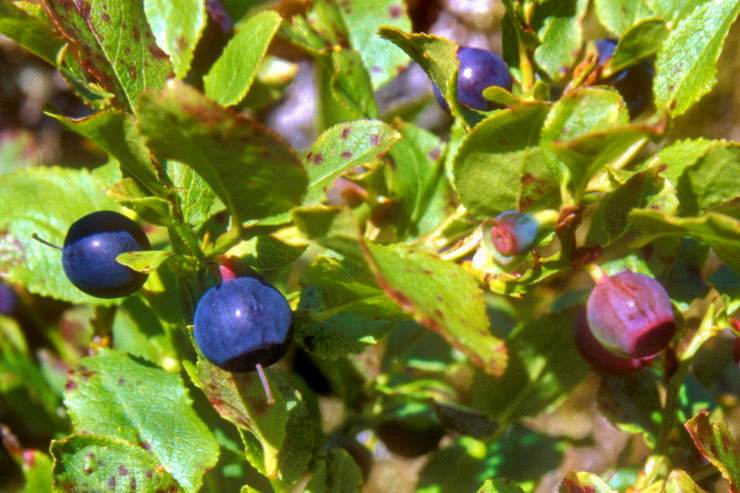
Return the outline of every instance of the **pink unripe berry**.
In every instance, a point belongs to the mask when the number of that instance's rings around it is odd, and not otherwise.
[[[675,322],[669,297],[662,285],[651,277],[643,274],[626,271],[600,280],[590,295],[587,305],[587,314],[588,324],[593,334],[602,345],[616,355],[631,358],[643,358],[653,356],[665,348],[675,333]]]

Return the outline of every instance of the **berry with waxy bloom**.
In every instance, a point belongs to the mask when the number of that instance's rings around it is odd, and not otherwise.
[[[482,111],[486,111],[498,108],[495,104],[487,100],[481,92],[491,86],[498,86],[510,92],[512,85],[512,80],[506,64],[500,56],[488,50],[463,46],[459,48],[457,53],[459,64],[457,79],[457,99],[464,105]],[[434,89],[435,97],[442,108],[449,111],[449,106],[435,84]]]
[[[676,326],[671,304],[668,294],[660,283],[651,277],[640,273],[627,271],[599,279],[588,300],[587,307],[588,324],[594,336],[603,346],[616,355],[629,358],[643,358],[653,356],[665,348],[675,333]]]
[[[258,279],[250,277],[242,277],[228,280],[208,290],[199,301],[194,316],[194,338],[203,355],[216,366],[231,372],[247,372],[273,364],[283,356],[287,350],[291,339],[293,319],[290,305],[283,295],[271,285]]]
[[[539,227],[537,219],[530,214],[513,210],[509,210],[501,213],[491,221],[490,235],[491,241],[498,252],[502,255],[510,257],[524,253],[530,249],[534,243],[536,239]]]
[[[575,340],[577,349],[581,355],[591,366],[595,370],[601,373],[612,375],[626,375],[635,372],[644,366],[643,360],[636,358],[624,358],[616,355],[608,350],[596,339],[588,325],[586,312],[584,309],[578,316],[575,322]]]

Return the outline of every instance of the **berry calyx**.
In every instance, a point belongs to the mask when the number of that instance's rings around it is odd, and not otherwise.
[[[271,365],[280,359],[287,351],[292,333],[292,312],[289,304],[283,295],[272,286],[260,280],[249,277],[242,277],[222,283],[208,290],[199,301],[194,316],[194,337],[199,349],[210,362],[225,370],[233,372],[247,372]]]
[[[651,277],[640,273],[626,271],[615,275],[601,278],[589,296],[587,307],[587,320],[593,334],[602,345],[617,356],[632,358],[640,358],[651,357],[665,348],[675,333],[676,326],[671,303],[667,293],[660,283]]]
[[[539,227],[538,222],[535,217],[527,213],[511,210],[503,212],[491,221],[490,235],[492,243],[498,252],[505,256],[514,256],[524,253],[530,249],[534,243],[536,239]]]

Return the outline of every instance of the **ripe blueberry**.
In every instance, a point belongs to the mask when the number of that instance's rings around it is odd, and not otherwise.
[[[614,87],[624,99],[631,117],[634,118],[643,112],[649,104],[652,91],[653,68],[647,61],[617,72],[606,79],[606,83]],[[599,65],[605,64],[612,57],[617,44],[616,40],[605,38],[599,40],[595,43],[599,57]]]
[[[14,291],[8,286],[0,282],[0,314],[5,315],[11,315],[15,309],[16,303],[16,296]]]
[[[593,369],[601,373],[612,375],[624,375],[632,373],[640,369],[644,365],[643,361],[637,358],[625,358],[617,356],[608,350],[596,339],[588,325],[586,313],[584,309],[579,315],[575,323],[575,340],[577,349],[583,358],[591,365]]]
[[[71,282],[82,291],[93,296],[103,298],[114,298],[130,295],[143,285],[148,276],[133,270],[117,262],[116,257],[125,252],[149,250],[151,246],[142,228],[132,220],[121,214],[113,211],[97,211],[77,220],[69,229],[65,239],[62,257],[64,271]]]
[[[652,356],[664,349],[671,339],[676,329],[670,298],[660,283],[651,277],[643,274],[626,271],[599,280],[590,295],[587,304],[587,314],[588,324],[597,340],[610,351],[618,356],[632,358],[643,358]]]
[[[512,87],[512,80],[506,64],[500,56],[488,50],[466,47],[459,47],[458,54],[459,65],[457,79],[457,96],[459,101],[466,106],[483,111],[487,111],[498,107],[482,96],[483,90],[491,86],[501,87],[509,91]],[[450,110],[438,88],[434,85],[435,97],[443,109]]]
[[[535,242],[539,227],[538,223],[536,218],[530,214],[513,210],[509,210],[501,213],[491,221],[492,225],[490,231],[491,241],[498,252],[503,255],[509,257],[522,254],[529,250]]]
[[[292,332],[292,311],[285,297],[274,287],[260,280],[248,276],[227,281],[209,289],[198,302],[194,318],[194,335],[196,343],[204,356],[216,366],[231,372],[248,372],[257,369],[257,365],[264,367],[271,365],[281,358],[287,350]]]

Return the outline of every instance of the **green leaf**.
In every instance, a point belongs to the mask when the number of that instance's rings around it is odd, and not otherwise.
[[[282,481],[288,486],[297,480],[305,469],[316,441],[316,426],[299,392],[294,389],[280,372],[271,368],[264,369],[275,401],[269,405],[262,384],[256,372],[244,373],[232,373],[219,369],[200,356],[196,367],[188,363],[186,368],[194,384],[202,390],[221,417],[231,422],[254,437],[258,453],[251,453],[251,463],[263,474],[273,478],[279,474]],[[259,458],[262,462],[254,462]]]
[[[595,12],[601,24],[614,34],[621,35],[631,27],[641,21],[645,19],[653,16],[646,2],[630,0],[595,0]]]
[[[53,66],[57,66],[57,56],[65,42],[55,35],[51,27],[41,22],[36,18],[15,6],[13,2],[1,2],[0,7],[0,33],[12,39],[31,52]]]
[[[357,219],[351,211],[346,208],[321,206],[309,206],[293,209],[293,218],[296,226],[305,237],[325,247],[340,253],[357,262],[362,263],[362,253],[358,241],[360,237],[360,231]]]
[[[481,374],[477,375],[473,384],[473,406],[491,415],[492,419],[505,425],[518,417],[535,415],[553,408],[567,396],[569,391],[579,383],[588,374],[588,366],[578,353],[574,341],[574,313],[555,313],[532,321],[517,329],[507,341],[509,361],[506,371],[501,379],[493,379]]]
[[[608,69],[603,75],[608,76],[653,55],[659,51],[663,40],[668,36],[669,31],[664,22],[657,19],[646,19],[636,24],[627,30],[619,41],[613,55],[609,63]]]
[[[363,482],[362,473],[360,469],[355,463],[351,456],[344,449],[336,449],[328,451],[326,460],[320,462],[317,470],[306,486],[304,492],[309,493],[347,493],[360,492],[360,486]]]
[[[22,469],[25,481],[24,487],[17,493],[32,493],[52,491],[53,485],[53,463],[51,457],[45,453],[27,448],[24,452],[24,460],[22,465]]]
[[[582,24],[588,4],[588,0],[545,0],[537,3],[535,24],[542,26],[536,31],[541,43],[535,50],[534,58],[541,69],[552,79],[556,81],[568,74],[569,68],[575,60],[581,46],[582,38]]]
[[[166,171],[176,189],[179,199],[183,221],[191,227],[196,228],[204,223],[214,214],[223,208],[223,204],[217,201],[216,195],[201,176],[196,173],[192,168],[178,161],[168,160],[166,167]]]
[[[603,480],[594,474],[587,472],[569,472],[562,481],[558,489],[558,493],[618,493],[612,488]]]
[[[740,443],[732,435],[726,423],[721,422],[710,423],[708,411],[703,411],[685,423],[685,427],[701,454],[719,470],[722,475],[730,484],[730,490],[740,489]]]
[[[650,447],[655,445],[662,419],[662,409],[655,380],[649,372],[639,372],[635,374],[616,377],[612,376],[605,376],[601,381],[596,399],[600,410],[609,420],[613,424],[627,433],[635,434],[640,433]]]
[[[616,91],[598,88],[586,87],[570,92],[553,105],[548,115],[542,130],[541,141],[545,143],[578,138],[590,132],[610,129],[628,123],[629,117],[625,104],[620,95]]]
[[[158,45],[170,56],[175,74],[178,79],[183,79],[189,71],[195,48],[206,25],[206,9],[204,0],[144,0],[144,10]]]
[[[366,269],[362,269],[348,261],[341,261],[328,257],[320,257],[309,267],[300,283],[305,286],[301,292],[298,316],[296,322],[296,333],[303,346],[322,359],[335,360],[350,353],[358,352],[377,342],[400,321],[408,318],[400,308],[378,288],[373,277]]]
[[[514,209],[523,210],[556,207],[559,203],[559,185],[557,177],[550,169],[539,146],[540,132],[549,108],[549,104],[534,102],[495,112],[477,125],[462,142],[454,160],[454,184],[463,205],[475,216],[483,218],[492,217],[505,210]]]
[[[456,97],[456,84],[454,80],[457,74],[459,63],[457,56],[458,45],[448,39],[424,33],[417,33],[409,34],[393,27],[381,27],[377,34],[394,43],[411,57],[426,72],[448,102],[454,116],[459,117],[463,114]]]
[[[147,93],[140,100],[139,113],[141,128],[151,147],[159,154],[182,162],[194,169],[211,187],[233,215],[240,221],[265,217],[285,211],[298,203],[305,190],[307,179],[294,150],[280,137],[244,116],[232,113],[207,99],[193,88],[177,82],[170,82],[161,94]]]
[[[176,263],[182,266],[190,264],[194,272],[197,266],[197,262],[194,258],[165,251],[139,251],[137,252],[126,252],[119,255],[116,259],[118,262],[129,267],[137,272],[148,273],[158,269],[162,264],[168,261]]]
[[[492,479],[486,480],[477,493],[524,493],[524,490],[513,481],[502,478]]]
[[[412,26],[407,11],[405,2],[398,0],[353,0],[349,2],[338,2],[338,9],[344,22],[350,45],[359,53],[366,70],[370,77],[373,90],[378,89],[387,83],[409,64],[409,60],[406,55],[391,44],[376,35],[380,26],[387,26],[404,31],[410,31]]]
[[[297,260],[306,249],[306,245],[295,245],[287,243],[273,236],[267,235],[261,235],[240,244],[229,250],[228,255],[238,257],[240,261],[244,262],[256,270],[261,271],[276,269],[290,264]]]
[[[144,190],[150,190],[160,195],[165,195],[169,193],[159,181],[149,151],[144,144],[143,139],[132,117],[120,111],[110,110],[96,113],[88,117],[77,119],[67,118],[59,115],[49,114],[67,128],[91,140],[100,146],[119,162],[122,172],[125,176],[134,178]]]
[[[403,137],[390,152],[390,165],[385,167],[385,170],[392,199],[399,204],[398,210],[394,212],[393,222],[397,229],[397,238],[417,237],[432,229],[446,216],[447,208],[446,197],[448,190],[448,183],[445,175],[444,164],[441,159],[444,149],[444,144],[436,135],[412,124],[398,120],[394,122]]]
[[[170,75],[172,68],[169,58],[157,45],[144,13],[143,3],[138,1],[118,0],[93,0],[81,2],[60,2],[45,0],[46,9],[63,35],[76,46],[75,57],[99,82],[103,88],[115,95],[119,107],[130,111],[134,109],[136,97],[146,89],[160,89]]]
[[[197,491],[202,483],[202,474],[216,464],[220,452],[214,436],[192,409],[192,403],[180,378],[159,368],[142,363],[123,353],[112,351],[103,351],[97,355],[80,360],[70,371],[65,394],[65,403],[77,431],[106,436],[100,439],[110,446],[128,449],[130,445],[145,454],[148,459],[162,465],[186,491]]]
[[[492,477],[504,477],[516,481],[533,489],[533,478],[538,478],[558,467],[563,457],[561,442],[551,437],[533,432],[521,426],[513,425],[503,436],[492,442],[481,441],[466,437],[458,438],[450,445],[437,451],[425,465],[420,475],[416,490],[420,493],[453,493],[477,491],[483,481]],[[503,492],[509,493],[512,489],[502,489]]]
[[[61,440],[52,441],[51,452],[54,458],[54,467],[53,472],[55,481],[54,492],[78,491],[104,491],[108,490],[121,491],[125,489],[132,491],[179,491],[181,486],[187,491],[196,490],[178,483],[174,473],[167,471],[166,464],[162,463],[157,455],[138,443],[115,437],[78,433]]]
[[[0,401],[11,414],[19,417],[24,425],[37,429],[42,433],[50,435],[69,432],[66,421],[60,417],[61,398],[44,375],[28,349],[28,344],[21,329],[14,319],[0,315]]]
[[[350,122],[338,124],[325,131],[312,146],[304,158],[304,166],[307,170],[309,180],[308,191],[303,201],[304,205],[311,205],[318,204],[323,199],[325,190],[331,186],[335,178],[354,167],[372,164],[381,158],[402,136],[391,127],[383,122],[372,120],[358,120]]]
[[[706,491],[697,485],[693,480],[689,474],[682,470],[673,469],[666,480],[665,489],[665,493],[706,493]]]
[[[362,66],[360,54],[356,51],[339,48],[335,48],[331,53],[332,67],[330,85],[332,97],[358,118],[378,118],[378,110],[374,97],[369,76]]]
[[[658,168],[651,168],[635,175],[619,188],[603,197],[596,212],[592,218],[585,244],[606,246],[621,237],[627,230],[629,224],[628,217],[632,209],[645,207],[649,197],[659,192],[664,180],[658,175]]]
[[[740,192],[740,143],[723,143],[713,146],[691,166],[686,169],[678,181],[677,191],[680,202],[680,211],[683,216],[697,215],[702,212],[715,208],[727,202],[737,199]]]
[[[690,236],[703,241],[710,245],[721,259],[725,261],[731,268],[740,271],[740,258],[737,254],[740,249],[740,222],[728,216],[712,212],[705,213],[695,218],[684,218],[673,216],[664,212],[648,209],[637,209],[630,212],[629,218],[630,222],[641,230],[649,238],[671,235]]]
[[[204,78],[204,87],[206,95],[215,101],[225,106],[230,106],[239,103],[245,96],[250,88],[268,48],[282,21],[281,15],[271,10],[257,13],[238,27],[236,33]]]
[[[566,165],[570,172],[572,186],[577,197],[580,198],[593,177],[611,167],[619,168],[630,161],[642,148],[647,142],[653,131],[647,127],[632,126],[628,125],[605,130],[594,131],[572,140],[563,140],[552,143],[549,148]]]
[[[660,109],[667,109],[675,117],[685,112],[714,86],[716,79],[716,64],[729,29],[740,12],[740,0],[713,0],[697,7],[686,17],[680,21],[664,42],[656,60],[656,73],[653,85],[655,104]]]
[[[673,28],[676,21],[684,17],[699,5],[704,3],[708,0],[647,0],[647,4],[657,17],[661,18]]]
[[[421,324],[437,332],[452,345],[467,355],[473,363],[492,375],[501,376],[506,366],[506,349],[501,341],[489,332],[489,323],[481,290],[473,279],[457,264],[441,260],[435,256],[400,245],[389,245],[363,244],[364,255],[381,289],[405,311]]]
[[[678,141],[660,150],[654,157],[649,160],[651,163],[655,160],[655,165],[663,167],[662,175],[671,182],[674,186],[678,186],[679,180],[684,171],[690,166],[696,163],[699,158],[706,153],[715,142],[705,139],[699,139]]]
[[[116,183],[108,189],[107,193],[109,196],[118,200],[121,205],[134,211],[140,217],[144,220],[151,223],[167,227],[173,226],[176,222],[171,202],[163,198],[150,196],[140,188],[134,180],[130,178],[126,178]]]
[[[61,252],[32,239],[34,233],[53,244],[62,245],[68,229],[73,222],[90,213],[100,210],[119,210],[115,201],[107,196],[86,170],[76,170],[53,167],[39,167],[20,170],[0,176],[0,225],[0,271],[7,273],[9,281],[19,283],[31,292],[79,304],[110,304],[116,301],[92,297],[77,289],[67,278],[63,271]]]

